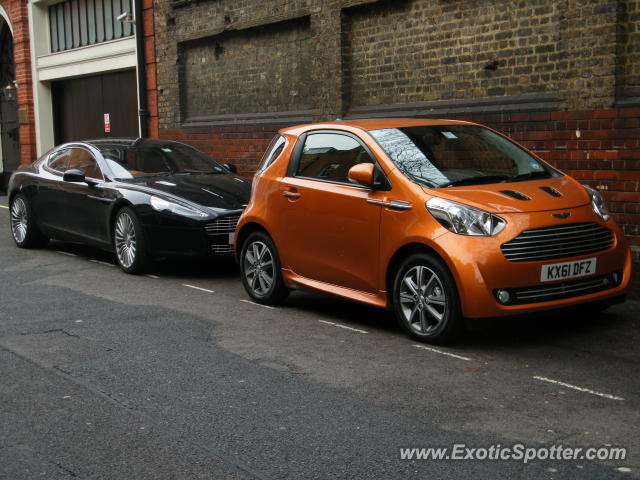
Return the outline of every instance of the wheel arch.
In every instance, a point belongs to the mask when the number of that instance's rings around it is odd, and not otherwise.
[[[114,226],[116,216],[121,209],[125,207],[134,208],[134,205],[128,200],[124,198],[119,198],[114,204],[110,212],[109,216],[109,220],[108,230],[111,243],[114,241],[113,238],[115,228],[115,224]]]
[[[385,287],[387,292],[388,306],[389,310],[393,308],[393,286],[396,274],[403,261],[411,255],[418,253],[429,254],[437,258],[446,266],[455,282],[459,292],[459,286],[455,275],[446,259],[435,249],[424,243],[413,242],[402,246],[393,254],[388,263],[385,275]]]
[[[238,232],[237,237],[235,241],[236,248],[235,249],[235,258],[239,263],[240,250],[244,242],[249,235],[257,231],[263,232],[271,238],[272,238],[268,231],[264,226],[257,222],[253,221],[248,221],[250,222],[245,223]]]

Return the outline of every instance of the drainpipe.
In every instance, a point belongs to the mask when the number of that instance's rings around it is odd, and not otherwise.
[[[143,21],[142,8],[142,0],[134,0],[134,23],[136,44],[137,66],[137,72],[138,108],[139,132],[140,136],[144,138],[148,137],[148,124],[147,120],[149,115],[147,108],[146,81],[146,69],[144,43]]]

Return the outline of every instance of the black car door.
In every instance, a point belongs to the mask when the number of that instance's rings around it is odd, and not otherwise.
[[[87,149],[80,147],[73,147],[71,151],[68,170],[81,170],[85,175],[85,182],[64,182],[65,223],[74,235],[92,243],[109,243],[108,220],[111,204],[115,199],[115,191],[109,188],[102,171],[92,153]]]

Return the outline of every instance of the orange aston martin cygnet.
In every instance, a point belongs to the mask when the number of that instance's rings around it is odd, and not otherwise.
[[[623,299],[631,277],[631,255],[620,230],[611,217],[600,194],[548,165],[526,149],[493,130],[468,122],[418,119],[373,119],[298,126],[281,130],[267,150],[254,179],[251,201],[241,217],[236,232],[236,251],[246,292],[257,302],[271,305],[283,300],[291,289],[312,289],[393,310],[400,324],[415,339],[435,343],[449,342],[462,330],[463,318],[489,317],[539,311],[594,302],[594,310]]]

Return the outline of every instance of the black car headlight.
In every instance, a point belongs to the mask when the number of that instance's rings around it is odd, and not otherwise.
[[[501,218],[488,212],[466,205],[436,197],[433,197],[426,202],[426,207],[438,222],[446,228],[457,234],[472,236],[491,236],[496,234],[503,230],[507,223]]]
[[[606,205],[606,203],[601,193],[593,188],[586,185],[583,186],[591,198],[591,202],[592,208],[595,214],[599,216],[602,220],[607,221],[610,219],[610,213]]]
[[[153,209],[159,212],[169,212],[177,215],[190,217],[193,218],[202,218],[207,216],[207,213],[193,207],[175,202],[166,200],[155,196],[150,197],[150,203]]]

